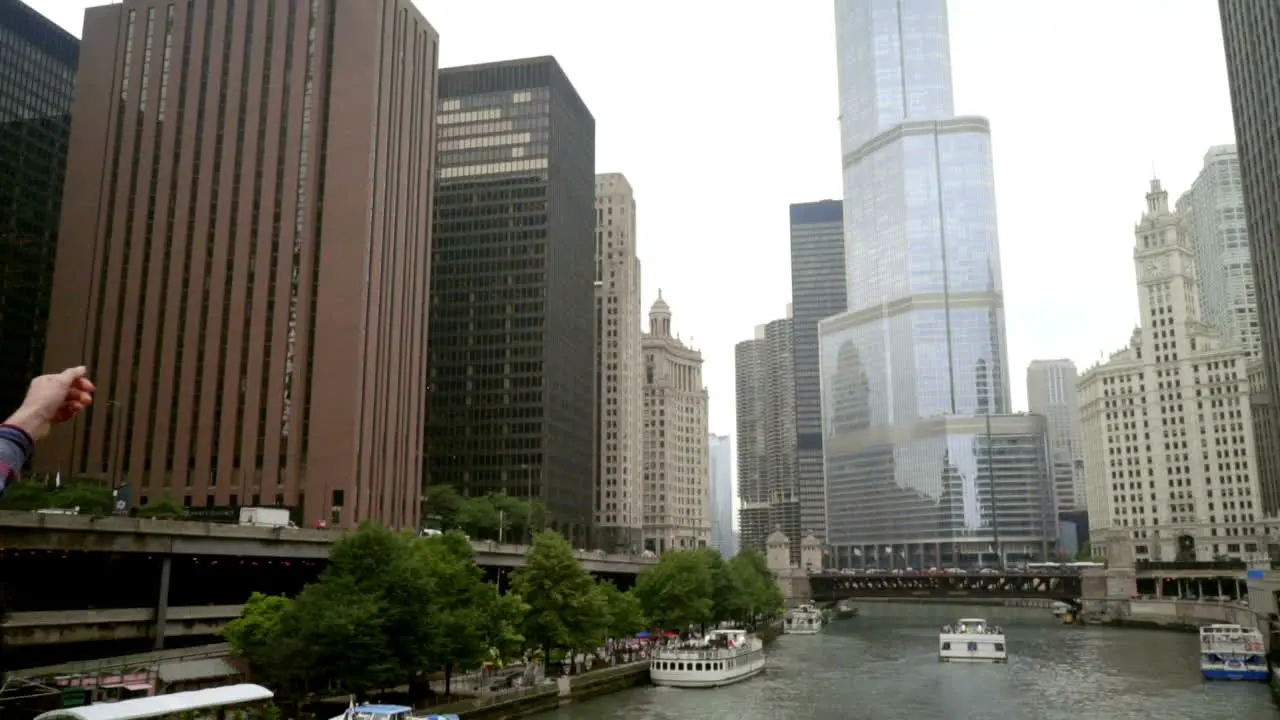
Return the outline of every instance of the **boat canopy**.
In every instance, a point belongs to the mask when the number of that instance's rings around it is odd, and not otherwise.
[[[266,688],[255,684],[236,685],[159,695],[80,707],[52,710],[36,716],[36,720],[141,720],[185,713],[229,707],[269,700],[273,697],[274,693]]]

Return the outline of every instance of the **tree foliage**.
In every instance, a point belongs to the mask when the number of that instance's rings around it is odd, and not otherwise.
[[[782,594],[761,555],[747,550],[726,562],[716,550],[703,548],[689,551],[668,551],[662,555],[657,565],[641,573],[635,592],[644,613],[657,626],[674,631],[726,621],[732,621],[750,625],[779,611],[783,604]]]
[[[16,511],[32,511],[44,509],[68,509],[79,508],[79,512],[84,515],[103,516],[111,515],[114,507],[112,491],[108,485],[89,479],[69,478],[56,488],[51,488],[33,479],[10,486],[0,498],[0,509]]]
[[[429,486],[425,492],[427,521],[443,530],[460,530],[473,539],[502,541],[522,545],[532,535],[542,530],[546,523],[545,507],[539,502],[529,502],[500,492],[471,498],[462,497],[452,486]]]
[[[524,566],[512,574],[512,586],[530,607],[524,623],[524,634],[531,646],[541,650],[549,660],[557,650],[575,651],[588,648],[602,640],[608,623],[605,608],[605,597],[588,571],[584,569],[567,540],[552,531],[544,531],[535,537]]]
[[[424,539],[367,524],[354,533],[343,536],[332,548],[329,567],[295,599],[254,595],[240,616],[222,632],[236,655],[249,661],[252,673],[277,689],[278,694],[295,701],[336,689],[355,694],[420,681],[428,672],[470,670],[497,655],[517,655],[525,642],[519,632],[525,607],[518,595],[500,596],[473,561],[471,545],[460,532]]]
[[[596,589],[601,595],[607,618],[604,635],[608,638],[621,638],[630,637],[646,629],[647,620],[638,596],[631,592],[621,592],[612,582],[600,581]]]
[[[181,519],[185,514],[185,509],[170,497],[166,496],[152,501],[138,508],[136,513],[138,517],[148,518]]]
[[[761,556],[746,552],[726,562],[713,550],[669,552],[628,593],[593,578],[562,535],[543,531],[534,538],[523,567],[512,573],[511,592],[503,595],[476,564],[468,537],[456,529],[427,539],[367,524],[335,542],[326,571],[294,599],[255,594],[223,632],[235,655],[247,661],[254,679],[273,688],[283,703],[297,703],[318,695],[360,694],[405,685],[422,690],[427,673],[444,672],[447,687],[453,676],[491,662],[502,664],[533,648],[549,659],[594,650],[608,638],[628,638],[653,623],[674,630],[724,620],[751,622],[780,608],[781,595]]]

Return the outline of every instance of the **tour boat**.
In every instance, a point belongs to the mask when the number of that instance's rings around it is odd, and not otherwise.
[[[783,628],[784,634],[816,634],[821,630],[824,620],[823,614],[813,605],[809,603],[804,603],[786,613],[784,617]]]
[[[850,600],[841,600],[837,605],[835,615],[836,619],[845,619],[857,617],[859,612]]]
[[[1270,675],[1267,663],[1264,639],[1259,630],[1235,624],[1214,624],[1200,628],[1200,663],[1203,677],[1207,679],[1266,681]]]
[[[739,629],[720,629],[709,632],[705,637],[656,648],[651,655],[650,678],[652,685],[685,688],[707,688],[727,685],[747,679],[762,672],[766,663],[762,640]]]
[[[952,625],[942,628],[939,638],[940,643],[939,658],[940,662],[985,662],[1002,663],[1007,662],[1006,642],[1003,629],[989,624],[986,620],[978,618],[962,618]]]
[[[413,709],[407,706],[387,704],[371,704],[355,705],[353,701],[346,711],[341,715],[336,716],[330,720],[460,720],[459,715],[450,713],[441,715],[413,716]]]

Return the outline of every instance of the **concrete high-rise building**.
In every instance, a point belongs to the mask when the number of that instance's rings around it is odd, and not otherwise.
[[[720,552],[724,558],[731,558],[737,553],[736,538],[733,526],[733,482],[731,436],[712,433],[709,437],[709,481],[711,497],[711,535],[710,546]]]
[[[1280,91],[1280,5],[1273,3],[1239,2],[1235,0],[1219,0],[1236,139],[1257,311],[1261,366],[1257,371],[1268,399],[1255,404],[1264,424],[1280,406],[1280,171],[1280,146],[1275,140],[1280,134],[1280,117],[1273,105]],[[1259,479],[1264,509],[1270,516],[1280,512],[1280,438],[1272,434],[1257,434],[1260,471]]]
[[[794,323],[789,306],[788,317],[756,327],[754,339],[738,343],[735,348],[735,367],[739,511],[740,546],[766,553],[769,536],[777,530],[788,538],[801,538],[801,511],[798,475],[796,392],[793,345]],[[800,562],[800,541],[791,542],[792,564]]]
[[[45,469],[128,481],[141,502],[167,497],[187,506],[262,504],[296,507],[300,520],[346,526],[370,517],[399,528],[418,524],[426,387],[425,347],[431,232],[437,34],[409,0],[374,3],[129,0],[86,10],[45,367],[85,364],[92,368],[99,399],[83,423],[43,445],[39,461]]]
[[[1076,390],[1077,370],[1074,363],[1069,359],[1035,360],[1029,366],[1027,372],[1027,387],[1030,412],[1046,417],[1057,512],[1069,512],[1086,507],[1083,467],[1083,449],[1079,439],[1080,425],[1078,398]]]
[[[671,311],[660,292],[649,313],[649,330],[642,338],[644,385],[644,517],[643,540],[645,549],[660,553],[670,549],[705,547],[711,540],[712,522],[709,471],[708,393],[702,381],[702,354],[672,334]]]
[[[946,501],[955,493],[973,500],[993,481],[980,458],[985,438],[967,419],[1009,413],[1010,393],[989,125],[985,118],[954,115],[946,0],[836,0],[835,7],[843,164],[847,311],[819,324],[827,506],[827,540],[834,565],[845,567],[871,559],[883,566],[929,567],[937,561],[971,563],[990,559],[998,524],[993,506],[966,505],[962,513]],[[1039,553],[1043,538],[1029,538],[1024,548],[1011,544],[999,549],[1010,556]],[[1049,478],[1030,478],[1036,486]]]
[[[1280,512],[1280,469],[1277,465],[1277,446],[1280,442],[1280,426],[1277,422],[1276,409],[1273,404],[1268,380],[1266,360],[1258,357],[1250,362],[1246,372],[1250,393],[1250,404],[1256,452],[1255,461],[1257,471],[1262,512],[1265,517],[1275,518]]]
[[[16,408],[23,398],[30,379],[42,372],[69,135],[80,41],[18,0],[4,0],[0,2],[0,338],[4,339],[5,352],[0,356],[0,407]]]
[[[596,437],[595,417],[595,228],[594,119],[554,58],[539,57],[440,70],[438,111],[439,134],[429,353],[430,389],[426,483],[454,486],[471,497],[499,491],[540,501],[548,508],[550,525],[580,546],[589,542],[594,513]]]
[[[1191,187],[1176,203],[1176,212],[1182,223],[1182,229],[1194,251],[1201,316],[1206,323],[1218,330],[1223,343],[1244,348],[1252,359],[1259,357],[1261,352],[1257,315],[1257,307],[1239,162],[1235,145],[1214,146],[1205,155],[1203,168]]]
[[[1132,540],[1137,560],[1211,559],[1223,555],[1240,558],[1261,550],[1261,502],[1257,479],[1246,350],[1221,342],[1218,332],[1201,321],[1193,249],[1158,180],[1152,180],[1145,212],[1135,230],[1134,259],[1141,321],[1128,346],[1083,374],[1078,385],[1093,554],[1105,554],[1108,533],[1122,533]]]
[[[642,310],[640,261],[637,256],[636,205],[631,186],[621,173],[599,174],[595,178],[596,227],[595,236],[596,252],[596,422],[597,433],[595,517],[600,546],[612,549],[638,549],[643,541],[643,378],[641,367]]]
[[[797,480],[800,514],[800,534],[788,536],[798,550],[800,539],[811,534],[821,540],[826,537],[826,507],[822,432],[819,321],[846,311],[846,288],[842,202],[837,199],[790,205],[790,240],[796,421]]]

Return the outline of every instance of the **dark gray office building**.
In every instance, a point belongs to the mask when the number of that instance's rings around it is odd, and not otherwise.
[[[1254,277],[1254,286],[1266,384],[1270,392],[1270,401],[1256,406],[1267,414],[1280,407],[1280,142],[1280,114],[1274,105],[1280,94],[1280,3],[1272,1],[1219,0],[1230,89]],[[1259,463],[1263,510],[1270,515],[1280,507],[1280,441],[1269,435],[1258,439],[1258,453],[1269,455]]]
[[[820,539],[826,539],[826,518],[821,403],[820,354],[818,323],[825,318],[844,312],[847,306],[843,227],[843,203],[838,199],[790,205],[790,230],[793,338],[797,448],[797,475],[801,538],[811,533]],[[798,549],[800,538],[790,538],[793,546]]]
[[[440,70],[439,76],[437,183],[431,289],[426,484],[448,484],[471,496],[500,491],[545,502],[551,525],[579,544],[591,542],[595,434],[593,428],[595,225],[593,117],[554,58],[542,57]]]
[[[18,0],[0,0],[0,337],[4,343],[4,352],[0,354],[0,407],[12,409],[20,403],[29,380],[42,370],[70,128],[70,118],[80,41]]]

